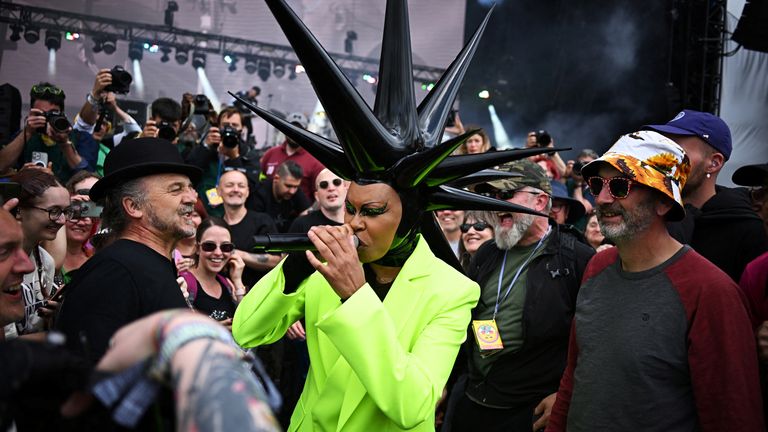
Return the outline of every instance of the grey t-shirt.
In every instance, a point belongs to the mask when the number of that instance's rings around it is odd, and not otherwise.
[[[574,371],[574,388],[567,420],[568,431],[694,431],[698,429],[697,415],[689,369],[687,338],[688,324],[685,309],[676,289],[664,272],[665,268],[679,259],[690,249],[686,246],[663,264],[647,271],[631,273],[623,271],[619,259],[581,286],[576,305],[576,339],[579,349],[578,362]]]

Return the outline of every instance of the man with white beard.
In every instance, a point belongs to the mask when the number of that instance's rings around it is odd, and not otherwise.
[[[485,431],[529,431],[544,428],[566,363],[567,342],[577,294],[584,268],[594,251],[580,242],[571,234],[561,231],[556,223],[550,223],[547,217],[513,213],[489,213],[486,220],[494,225],[496,239],[481,246],[470,264],[467,275],[481,286],[481,297],[474,311],[470,328],[471,338],[465,345],[469,361],[466,387],[456,385],[451,398],[457,398],[455,412],[448,420],[453,432],[477,430],[478,420],[482,417]],[[520,173],[524,176],[490,182],[477,188],[504,200],[548,214],[551,206],[551,184],[539,165],[523,159],[501,168]]]

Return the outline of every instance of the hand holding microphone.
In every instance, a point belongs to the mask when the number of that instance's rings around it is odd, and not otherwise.
[[[326,261],[325,265],[309,250],[305,252],[307,259],[314,268],[323,275],[330,285],[339,296],[342,301],[347,299],[366,283],[362,266],[358,258],[356,239],[349,224],[339,226],[316,226],[311,228],[307,234],[319,255]]]

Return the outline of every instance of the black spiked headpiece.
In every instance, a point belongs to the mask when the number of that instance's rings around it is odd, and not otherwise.
[[[377,92],[373,111],[366,103],[338,66],[284,0],[265,0],[299,58],[336,133],[339,144],[297,127],[275,115],[231,94],[250,109],[304,148],[338,176],[363,184],[381,182],[391,185],[401,196],[403,215],[397,234],[388,254],[379,262],[384,265],[401,265],[413,250],[417,233],[422,232],[436,254],[455,267],[461,268],[436,224],[434,217],[422,218],[426,212],[444,209],[493,210],[540,214],[527,208],[446,185],[464,185],[493,177],[495,172],[488,170],[477,172],[503,163],[554,150],[537,148],[451,156],[454,150],[477,131],[473,130],[444,142],[440,142],[447,117],[464,75],[490,17],[490,10],[471,38],[418,107],[415,100],[407,0],[387,0]]]

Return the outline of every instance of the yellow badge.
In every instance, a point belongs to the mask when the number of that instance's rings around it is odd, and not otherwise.
[[[473,320],[472,325],[477,343],[481,353],[491,354],[496,351],[503,349],[503,345],[495,319],[489,320]]]
[[[223,199],[221,197],[218,193],[216,188],[212,188],[205,191],[208,201],[208,203],[212,206],[217,206],[223,203]]]

